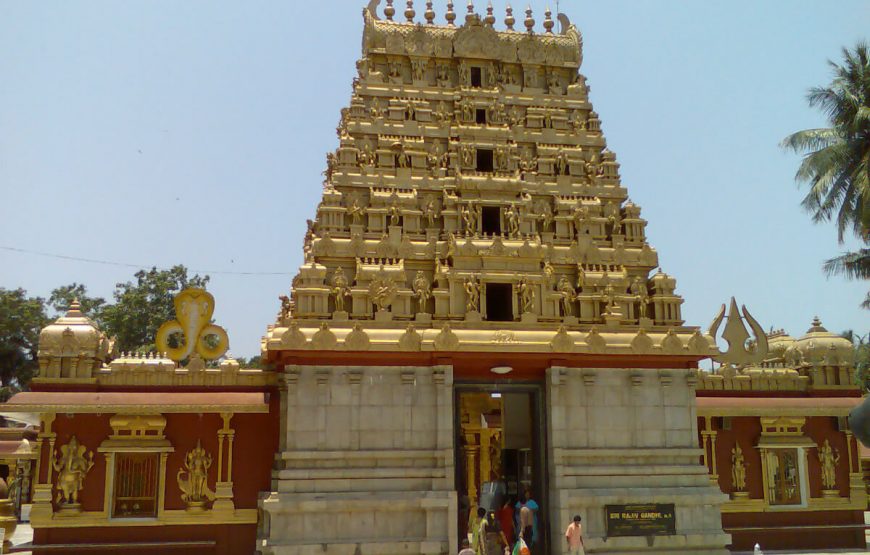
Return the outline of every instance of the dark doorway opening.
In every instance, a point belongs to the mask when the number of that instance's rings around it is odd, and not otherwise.
[[[486,319],[489,321],[514,321],[512,295],[512,284],[496,283],[490,283],[486,285]]]
[[[476,123],[479,124],[487,124],[486,111],[485,109],[476,109]]]
[[[493,172],[494,166],[493,150],[489,149],[477,149],[477,161],[476,170],[480,172]]]
[[[518,513],[517,503],[523,501],[526,490],[537,508],[534,512],[537,523],[536,540],[531,547],[533,555],[548,553],[549,538],[546,514],[547,501],[546,458],[546,445],[541,388],[536,384],[515,384],[487,383],[483,384],[457,384],[455,398],[455,449],[456,487],[459,498],[459,537],[457,543],[470,536],[478,506],[486,509],[491,518],[498,521],[512,550],[519,534],[517,523]],[[492,545],[492,553],[502,553],[503,545]],[[487,543],[501,543],[494,533]]]
[[[481,216],[482,232],[489,235],[502,233],[501,222],[501,211],[500,207],[488,206],[484,206],[481,210]]]
[[[471,74],[470,72],[471,79],[471,86],[477,88],[482,87],[482,68],[478,67],[471,67]]]

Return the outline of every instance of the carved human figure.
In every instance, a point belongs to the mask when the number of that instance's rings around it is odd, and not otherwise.
[[[506,120],[507,117],[505,107],[503,103],[497,100],[490,112],[490,123],[497,124],[503,124]]]
[[[516,237],[519,233],[519,216],[516,207],[512,202],[505,209],[504,215],[508,225],[509,236]]]
[[[523,153],[521,157],[520,164],[520,169],[525,173],[533,173],[537,171],[538,165],[538,160],[531,149],[526,149]]]
[[[556,156],[555,165],[556,175],[568,175],[568,160],[567,155],[561,148]]]
[[[575,131],[575,132],[585,130],[586,128],[586,119],[579,110],[574,110],[571,117],[570,121]]]
[[[335,154],[330,152],[326,154],[327,167],[322,174],[324,176],[327,183],[331,182],[334,172],[336,163],[336,159]]]
[[[477,217],[476,206],[470,205],[464,205],[460,208],[461,216],[464,226],[466,234],[472,235],[477,233]]]
[[[840,460],[840,455],[836,450],[831,447],[829,440],[826,439],[822,447],[818,447],[818,458],[821,466],[822,482],[824,489],[829,490],[836,489],[836,467]]]
[[[562,89],[561,82],[558,75],[555,71],[551,71],[548,76],[548,88],[550,94],[562,94]]]
[[[606,303],[606,311],[610,314],[611,309],[615,307],[615,291],[613,285],[608,282],[604,290],[604,299]]]
[[[458,68],[458,76],[459,86],[462,87],[468,86],[469,82],[469,77],[470,73],[469,66],[464,62],[460,62]]]
[[[335,309],[337,312],[341,312],[345,311],[345,298],[350,294],[349,282],[342,268],[338,267],[333,275],[332,282],[332,289],[331,291],[334,296],[335,304]]]
[[[410,167],[411,163],[410,155],[405,151],[404,145],[401,145],[398,150],[396,157],[396,163],[397,167],[402,168],[406,168]]]
[[[579,73],[575,78],[572,84],[569,85],[567,91],[569,96],[577,96],[582,97],[587,93],[587,89],[586,80],[584,76]]]
[[[179,469],[176,477],[178,485],[182,492],[181,499],[190,506],[201,506],[208,501],[214,500],[215,496],[208,486],[208,471],[213,462],[212,456],[203,449],[198,439],[197,447],[186,454],[183,468]]]
[[[549,202],[543,201],[539,204],[539,211],[541,223],[541,231],[548,231],[552,226],[554,222],[554,216],[552,208]]]
[[[279,299],[281,302],[280,314],[280,318],[282,321],[290,317],[292,313],[291,310],[291,302],[290,297],[284,295],[280,295]]]
[[[461,146],[460,151],[462,166],[466,168],[470,168],[475,166],[475,160],[476,152],[474,147],[470,146]]]
[[[434,113],[435,119],[440,123],[445,123],[449,121],[450,117],[450,113],[448,112],[446,103],[442,99],[438,105]]]
[[[449,84],[450,76],[450,68],[448,64],[438,64],[436,67],[437,79],[439,86],[445,86]]]
[[[475,121],[475,106],[473,101],[469,98],[466,98],[461,101],[460,106],[461,117],[463,122],[471,122]]]
[[[422,271],[418,271],[412,284],[415,296],[417,300],[418,308],[418,313],[426,313],[428,302],[431,296],[431,287],[429,282]]]
[[[466,295],[466,312],[479,312],[480,304],[480,286],[475,278],[470,278],[465,281],[464,287]]]
[[[380,106],[380,101],[376,96],[372,101],[370,111],[371,117],[376,120],[383,117],[383,111]]]
[[[557,290],[560,295],[560,303],[562,308],[563,316],[567,317],[574,315],[574,302],[576,299],[577,294],[575,289],[571,284],[570,280],[566,276],[562,276],[557,286]]]
[[[436,220],[438,216],[437,211],[437,205],[435,199],[430,197],[427,201],[424,207],[424,216],[426,219],[429,228],[435,228]]]
[[[548,290],[551,290],[555,274],[555,269],[548,258],[544,263],[542,271],[543,278]]]
[[[352,225],[360,225],[362,217],[365,213],[365,209],[360,206],[358,198],[354,198],[351,205],[347,209],[347,214],[351,217]]]
[[[534,286],[528,282],[526,278],[521,278],[517,285],[517,292],[519,296],[522,313],[529,313],[533,312],[535,296]]]
[[[732,457],[732,481],[735,492],[744,492],[746,489],[746,466],[747,466],[743,452],[738,443],[731,451]]]
[[[506,146],[498,146],[495,151],[495,165],[497,169],[502,170],[507,170],[509,161],[509,148]]]
[[[401,221],[401,210],[397,203],[394,201],[389,208],[390,226],[399,226]]]
[[[599,173],[599,169],[598,164],[593,160],[589,160],[584,165],[584,170],[586,177],[589,181],[594,183]]]
[[[94,465],[93,452],[88,452],[84,445],[80,445],[76,437],[72,436],[68,444],[61,447],[57,459],[52,461],[52,467],[58,474],[56,480],[57,495],[56,502],[60,504],[73,505],[78,505],[78,492],[82,490],[84,478]]]
[[[639,304],[639,318],[647,318],[649,295],[648,290],[646,285],[640,277],[636,277],[632,283],[631,288],[631,293],[636,297]]]
[[[380,278],[373,283],[371,290],[372,300],[378,311],[383,311],[387,309],[391,303],[395,292],[395,284],[388,278]]]
[[[588,207],[582,205],[574,208],[573,217],[575,231],[579,239],[579,237],[588,233],[588,229],[589,211]]]

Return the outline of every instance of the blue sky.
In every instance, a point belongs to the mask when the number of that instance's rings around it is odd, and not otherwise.
[[[299,2],[150,1],[146,2],[1,0],[0,17],[0,246],[163,268],[180,262],[193,269],[211,271],[217,322],[228,329],[233,353],[249,357],[259,352],[259,338],[271,322],[300,262],[305,219],[312,218],[320,195],[325,153],[338,145],[334,130],[342,107],[347,106],[361,41],[363,1]],[[647,232],[665,271],[677,277],[687,323],[706,327],[720,305],[734,294],[765,327],[782,327],[799,337],[817,313],[831,331],[869,331],[870,314],[858,307],[869,285],[822,276],[821,262],[839,251],[833,225],[814,225],[798,205],[803,195],[792,180],[799,158],[781,151],[777,143],[792,131],[825,124],[804,102],[807,88],[829,82],[827,59],[839,60],[841,47],[869,37],[870,3],[863,0],[732,0],[726,1],[562,0],[560,6],[584,34],[584,72],[610,148],[617,154],[625,186],[650,223]],[[0,286],[46,296],[53,287],[76,281],[87,285],[92,294],[110,297],[115,283],[131,279],[135,269],[43,257],[0,249]],[[230,275],[215,271],[281,273],[285,275]],[[546,2],[532,1],[539,25]],[[435,2],[441,22],[446,1]],[[505,2],[494,2],[501,21]]]

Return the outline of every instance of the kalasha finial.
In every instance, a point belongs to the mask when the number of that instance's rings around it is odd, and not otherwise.
[[[506,14],[505,23],[507,30],[512,31],[514,30],[514,25],[516,21],[513,15],[513,9],[509,3],[506,8]]]
[[[447,4],[447,11],[445,15],[445,18],[449,26],[453,26],[456,18],[456,14],[454,10],[454,4],[451,0]]]
[[[555,23],[552,19],[552,13],[548,5],[545,12],[545,19],[543,25],[545,29],[547,34],[552,34],[554,25]]]
[[[387,0],[387,4],[384,10],[384,14],[388,21],[393,21],[393,16],[395,15],[396,11],[393,5],[393,0]]]
[[[408,23],[414,23],[414,18],[416,14],[413,4],[414,4],[413,0],[406,0],[406,9],[404,13]]]
[[[465,18],[467,24],[470,24],[474,20],[476,15],[475,12],[474,4],[473,0],[468,0],[467,11]]]
[[[534,31],[535,20],[534,20],[531,6],[529,5],[525,11],[526,17],[524,23],[526,28],[529,33],[533,33]]]
[[[426,10],[424,15],[428,25],[434,25],[434,20],[436,16],[435,12],[433,8],[433,3],[431,0],[426,2]]]
[[[484,20],[488,27],[493,27],[496,21],[496,19],[493,13],[494,8],[490,0],[487,7],[487,14]]]

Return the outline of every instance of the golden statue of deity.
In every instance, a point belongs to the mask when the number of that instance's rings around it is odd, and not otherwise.
[[[181,498],[187,504],[189,509],[202,509],[206,503],[215,499],[215,493],[208,488],[208,471],[213,461],[212,456],[203,449],[198,439],[196,448],[187,453],[183,469],[179,469],[177,476],[178,485],[182,492]]]
[[[166,353],[170,359],[179,362],[196,353],[206,360],[218,359],[225,354],[229,347],[227,332],[219,326],[210,323],[215,307],[214,297],[204,289],[188,288],[174,297],[176,320],[164,323],[158,330],[155,340],[158,350]],[[184,338],[182,344],[174,348],[170,343],[170,337],[175,334],[181,334]],[[210,340],[214,336],[214,341]]]
[[[79,506],[78,492],[83,489],[83,482],[86,475],[94,465],[93,458],[93,452],[89,452],[84,445],[80,445],[76,437],[72,436],[68,444],[60,447],[60,453],[52,463],[53,469],[57,472],[56,487],[58,491],[56,499],[57,503],[73,508]]]
[[[734,490],[737,492],[744,492],[746,489],[746,461],[742,450],[738,443],[732,450],[732,479]]]
[[[836,467],[840,460],[840,455],[836,450],[832,448],[827,438],[822,447],[818,447],[818,458],[821,466],[822,482],[824,489],[828,490],[832,490],[836,489]]]

